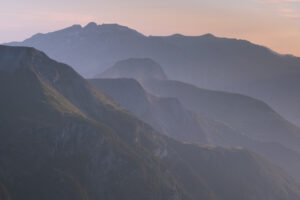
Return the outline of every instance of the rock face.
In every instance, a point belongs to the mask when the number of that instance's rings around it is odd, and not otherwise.
[[[300,108],[299,104],[300,100],[299,82],[300,72],[300,58],[287,55],[279,55],[264,47],[242,40],[219,38],[210,34],[190,37],[177,34],[165,37],[151,36],[147,37],[129,28],[114,24],[97,25],[91,22],[88,26],[82,27],[78,24],[65,29],[45,34],[38,34],[22,42],[9,43],[9,45],[28,46],[34,47],[45,52],[51,57],[71,65],[81,74],[87,77],[94,77],[102,72],[115,63],[120,60],[131,58],[150,58],[155,60],[162,65],[168,77],[174,80],[178,80],[193,84],[202,88],[235,92],[251,96],[265,101],[286,118],[298,125],[300,124]]]
[[[296,200],[300,198],[299,185],[295,182],[280,169],[255,154],[243,149],[234,149],[212,148],[191,144],[185,144],[159,134],[148,125],[142,122],[119,106],[103,93],[92,86],[67,65],[55,62],[42,53],[30,48],[20,48],[0,46],[0,90],[1,94],[0,105],[0,195],[2,199],[30,200],[46,199],[144,199],[148,200],[185,199],[229,200],[233,199],[254,200],[260,199],[273,200],[289,199]],[[13,66],[13,70],[8,70],[9,66]],[[12,58],[6,59],[9,54]]]

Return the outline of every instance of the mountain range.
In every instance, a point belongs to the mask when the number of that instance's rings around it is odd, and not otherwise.
[[[124,108],[136,115],[140,119],[149,124],[161,133],[182,141],[188,141],[190,142],[197,141],[203,144],[207,143],[207,139],[205,134],[201,127],[196,115],[188,110],[175,98],[159,98],[145,91],[142,87],[136,80],[123,78],[125,79],[92,79],[88,81],[98,88],[104,93],[112,97],[115,102],[119,104]]]
[[[157,70],[159,64],[152,60],[153,66],[147,60],[143,64],[141,59],[130,59],[121,61],[104,72],[100,77],[112,78],[110,79],[94,79],[89,81],[110,96],[118,103],[136,115],[141,119],[150,124],[158,130],[163,130],[164,125],[170,126],[169,131],[162,132],[174,138],[191,142],[199,142],[203,144],[222,146],[241,146],[247,148],[264,156],[285,169],[295,177],[300,180],[298,169],[300,165],[299,143],[300,129],[287,121],[263,102],[243,95],[225,92],[205,90],[192,85],[177,81],[157,79],[159,74],[163,74],[163,70]],[[148,98],[149,91],[156,95],[161,99],[168,98],[179,99],[177,105],[169,109],[169,105],[175,105],[170,100],[162,106],[156,106],[154,101]],[[148,68],[147,72],[152,71],[145,80],[143,73],[135,73],[135,69],[137,65],[142,65],[141,69]],[[198,125],[194,127],[195,132],[200,134],[190,134],[186,121],[191,128],[191,121]],[[194,121],[185,116],[188,111],[194,117]],[[138,80],[148,91],[147,93],[138,82],[132,79]],[[151,122],[156,120],[160,121],[156,125]],[[161,111],[159,114],[155,110]],[[134,60],[137,61],[133,66]],[[141,99],[147,99],[142,102]],[[195,111],[192,114],[190,110]]]
[[[262,199],[286,199],[297,200],[300,196],[300,186],[282,170],[263,158],[245,149],[212,147],[188,143],[183,143],[162,135],[115,103],[112,99],[86,81],[69,66],[52,60],[43,53],[32,48],[0,46],[0,89],[2,96],[0,103],[1,110],[0,117],[0,195],[2,199],[146,199],[201,199],[216,200],[243,199],[247,200]]]
[[[15,42],[9,43],[6,45],[27,46],[34,47],[47,53],[50,57],[62,62],[69,64],[77,71],[85,77],[94,77],[102,72],[120,60],[131,58],[152,58],[162,65],[167,76],[171,79],[190,83],[199,87],[208,89],[228,91],[248,95],[264,101],[290,121],[300,126],[300,93],[299,89],[300,63],[300,58],[289,55],[280,55],[265,47],[254,44],[244,40],[220,38],[210,34],[199,36],[186,36],[178,34],[167,36],[146,36],[134,30],[127,27],[114,24],[106,24],[98,25],[92,22],[85,26],[76,25],[54,32],[43,34],[37,34],[22,42]]]
[[[76,25],[46,34],[37,34],[22,42],[12,42],[0,47],[0,200],[76,199],[95,200],[101,199],[190,200],[202,199],[211,200],[300,200],[300,127],[299,91],[298,86],[300,59],[291,55],[281,55],[267,48],[242,40],[219,38],[211,34],[190,37],[178,34],[167,36],[146,36],[130,28],[116,24],[97,24],[92,22],[85,26]]]
[[[32,48],[0,46],[0,89],[2,97],[0,101],[0,198],[5,199],[20,199],[24,200],[45,199],[149,199],[193,199],[224,200],[237,199],[252,200],[256,199],[275,200],[287,199],[296,200],[300,198],[300,185],[282,170],[267,160],[245,149],[239,148],[230,148],[212,147],[178,141],[161,134],[118,105],[109,97],[92,85],[67,65],[54,61],[43,53]]]

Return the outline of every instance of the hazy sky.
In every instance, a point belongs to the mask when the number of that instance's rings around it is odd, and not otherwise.
[[[46,0],[0,0],[0,42],[17,41],[22,40],[38,32],[47,32],[56,30],[74,24],[80,24],[84,25],[90,21],[94,21],[99,24],[106,23],[117,23],[131,27],[147,35],[167,35],[175,33],[181,33],[187,35],[199,35],[207,33],[211,33],[217,36],[246,39],[256,43],[265,45],[281,53],[290,53],[300,56],[300,0]]]

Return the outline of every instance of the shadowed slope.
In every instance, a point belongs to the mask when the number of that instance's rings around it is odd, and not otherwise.
[[[137,79],[150,91],[157,95],[162,99],[166,97],[170,98],[178,98],[184,105],[170,106],[166,112],[171,114],[170,119],[177,123],[170,124],[177,129],[176,135],[168,133],[171,136],[183,140],[193,142],[204,143],[227,147],[234,146],[241,146],[247,148],[264,156],[280,166],[294,176],[300,179],[300,175],[298,171],[300,164],[299,143],[299,128],[289,123],[263,102],[243,95],[202,89],[196,87],[179,81],[161,80],[154,79],[150,77],[136,76]],[[163,112],[153,114],[154,109],[137,109],[141,102],[145,102],[149,93],[144,92],[140,87],[129,87],[123,79],[91,80],[95,85],[114,98],[114,100],[138,116],[148,116],[141,119],[150,124],[153,120],[161,119]],[[177,127],[183,124],[186,120],[181,119],[181,123],[174,119],[184,116],[183,112],[176,112],[179,110],[186,110],[184,106],[196,112],[198,116],[194,115],[194,123],[198,124],[199,129],[205,137],[205,141],[199,134],[191,134],[187,128],[181,129]],[[127,70],[126,74],[130,74],[133,70],[127,64],[123,66],[119,64],[118,70]],[[123,73],[119,73],[115,67],[113,72],[105,75],[111,77],[122,77]],[[144,101],[140,101],[139,96],[143,96]],[[135,81],[130,81],[131,86]],[[143,110],[142,114],[137,110]],[[141,92],[137,95],[137,90]],[[169,101],[167,104],[172,105]],[[148,106],[140,106],[144,108]],[[140,104],[145,105],[146,103]]]
[[[14,72],[1,71],[0,82],[1,93],[4,97],[0,99],[1,112],[0,118],[1,140],[1,160],[0,177],[13,199],[92,199],[97,198],[114,199],[118,198],[133,199],[166,199],[187,198],[170,174],[165,174],[160,162],[146,150],[138,149],[119,137],[120,132],[115,131],[102,121],[96,121],[97,115],[107,115],[111,112],[120,119],[124,118],[125,123],[123,126],[121,121],[116,122],[127,132],[128,141],[136,134],[144,135],[148,129],[142,129],[144,125],[123,111],[103,94],[95,90],[69,67],[55,62],[33,49],[22,48],[24,59],[32,62],[22,62]],[[125,124],[140,129],[140,133],[127,131]],[[94,99],[94,105],[86,105],[82,98],[81,94],[89,94],[86,98],[89,104]],[[15,48],[10,48],[12,56],[21,49]],[[98,112],[91,112],[88,106],[93,106]],[[1,46],[0,51],[1,56],[1,50],[7,48]],[[92,115],[95,120],[87,117]],[[77,91],[76,86],[81,86]],[[61,93],[58,90],[68,92]],[[153,141],[151,148],[155,146]]]
[[[274,200],[287,199],[296,200],[300,197],[298,185],[283,172],[276,167],[247,151],[201,147],[196,145],[183,144],[159,134],[146,124],[140,121],[111,101],[106,95],[94,88],[69,67],[51,60],[43,54],[33,49],[21,48],[24,51],[31,51],[25,57],[21,57],[22,62],[16,58],[19,64],[13,71],[1,70],[0,85],[2,97],[0,106],[2,110],[8,109],[0,113],[1,119],[7,119],[0,122],[0,175],[2,196],[7,194],[14,199],[110,199],[147,199],[151,200],[164,199],[197,199],[220,200],[239,199],[250,200],[259,199]],[[265,187],[254,187],[250,194],[249,185],[240,183],[248,183],[247,174],[251,177],[259,171],[259,175],[250,182],[252,186],[262,182]],[[236,175],[237,169],[241,170],[241,174],[233,179],[226,179],[230,175]],[[12,56],[16,55],[19,48],[9,48]],[[0,56],[2,50],[8,51],[6,47],[0,46]],[[230,162],[224,165],[224,160],[233,158]],[[220,185],[226,187],[226,193]],[[219,173],[224,176],[213,176]],[[225,169],[217,168],[223,165]],[[1,69],[8,68],[1,65]],[[199,165],[204,162],[208,165]]]
[[[139,118],[153,127],[160,132],[179,140],[184,141],[197,141],[203,144],[207,142],[205,134],[201,127],[196,115],[184,108],[178,100],[174,98],[159,98],[148,93],[147,93],[137,81],[133,79],[127,79],[89,79],[90,82],[106,94],[110,96],[123,107],[134,114]]]

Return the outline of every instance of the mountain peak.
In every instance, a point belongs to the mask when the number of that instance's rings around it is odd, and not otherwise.
[[[85,29],[93,29],[94,30],[98,28],[98,26],[95,22],[91,22],[87,24],[84,28]]]
[[[210,33],[206,33],[208,34],[205,34],[199,37],[208,38],[216,38],[216,36]]]
[[[145,36],[141,33],[140,33],[137,31],[126,26],[120,25],[115,23],[113,24],[103,24],[99,25],[99,29],[103,32],[110,32],[125,33],[129,33],[134,35],[143,36]]]
[[[70,27],[68,28],[71,30],[78,30],[82,29],[82,26],[78,24],[75,24]]]
[[[85,32],[88,32],[92,34],[98,33],[96,34],[103,33],[108,33],[109,35],[114,34],[130,34],[142,36],[144,35],[140,33],[133,29],[129,28],[130,27],[120,25],[115,23],[113,24],[103,24],[99,25],[94,22],[91,22],[84,26],[82,30]]]
[[[198,37],[208,39],[212,38],[216,38],[216,36],[210,33],[205,34],[200,36],[188,36],[178,33],[174,34],[170,36],[168,36],[166,37],[177,38],[184,38],[184,39],[188,37],[189,38],[196,38],[194,37],[198,38],[200,38]]]
[[[107,78],[133,78],[142,81],[150,79],[164,80],[168,78],[167,77],[164,72],[160,64],[159,64],[155,61],[149,58],[130,58],[128,59],[119,61],[114,65],[103,73],[100,77]]]
[[[36,57],[41,57],[39,56],[47,57],[45,54],[33,48],[29,47],[12,47],[8,46],[0,45],[0,70],[2,71],[13,72],[19,68],[24,67],[29,67],[28,63],[33,61]]]

